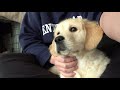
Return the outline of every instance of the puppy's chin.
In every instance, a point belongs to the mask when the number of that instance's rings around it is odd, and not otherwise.
[[[59,42],[61,43],[56,43],[56,53],[59,55],[68,55],[69,53],[67,48],[65,44],[63,43],[65,42]]]
[[[59,55],[66,56],[70,56],[78,52],[80,50],[76,48],[76,49],[73,47],[69,47],[64,43],[58,43],[60,44],[56,44],[56,49],[55,49],[57,54]]]
[[[78,50],[74,51],[71,51],[67,49],[68,50],[61,51],[57,51],[58,56],[59,55],[66,56],[71,56],[76,55],[76,53],[80,52]]]
[[[60,55],[64,56],[68,56],[70,52],[66,50],[62,51],[57,51],[57,54]]]

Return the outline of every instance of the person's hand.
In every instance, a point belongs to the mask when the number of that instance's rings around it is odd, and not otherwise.
[[[78,69],[77,62],[76,58],[74,57],[59,57],[61,56],[56,57],[52,55],[50,61],[50,63],[55,65],[58,71],[65,77],[74,77],[75,75],[74,71]]]

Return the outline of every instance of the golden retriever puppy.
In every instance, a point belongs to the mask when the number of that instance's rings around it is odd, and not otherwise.
[[[97,24],[97,22],[86,20],[88,19],[84,19],[78,18],[74,19],[70,18],[62,21],[57,25],[54,31],[54,38],[52,43],[49,49],[52,55],[57,56],[59,55],[63,57],[66,56],[74,56],[77,58],[78,62],[78,68],[75,72],[76,74],[74,78],[100,78],[100,77],[105,70],[107,66],[110,62],[110,59],[102,52],[96,49],[97,46],[101,40],[103,35],[103,31],[101,27]],[[67,78],[69,77],[65,77],[59,73],[55,67],[54,65],[53,67],[49,69],[52,72],[56,74],[60,75],[60,78]]]

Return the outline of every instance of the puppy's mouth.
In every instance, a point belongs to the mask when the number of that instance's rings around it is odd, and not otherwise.
[[[64,46],[64,42],[59,42],[61,43],[56,43],[57,52],[60,54],[61,51],[65,51],[66,49],[65,44]]]

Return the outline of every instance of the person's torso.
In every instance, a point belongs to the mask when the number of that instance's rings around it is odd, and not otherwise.
[[[62,21],[62,20],[70,18],[85,18],[89,20],[96,20],[97,16],[98,18],[99,12],[94,13],[96,12],[41,12],[40,14],[42,29],[41,28],[42,32],[41,33],[43,42],[47,45],[50,45],[53,39],[53,32],[55,25]]]

